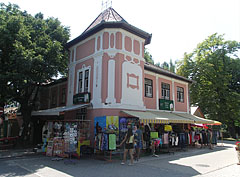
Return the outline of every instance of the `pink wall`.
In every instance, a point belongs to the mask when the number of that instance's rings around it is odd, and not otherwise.
[[[125,37],[125,50],[129,52],[133,51],[132,50],[132,41],[130,37],[126,36]]]
[[[78,46],[77,45],[76,54],[76,61],[88,56],[93,54],[95,51],[95,38],[94,38],[90,40]]]
[[[137,55],[141,54],[140,53],[140,45],[139,41],[135,40],[134,41],[134,53]]]
[[[103,37],[103,49],[108,49],[109,47],[109,33],[108,32],[104,32]]]
[[[97,50],[100,50],[100,44],[101,40],[100,42],[100,37],[98,37],[97,42]]]
[[[122,96],[122,64],[124,61],[124,55],[120,53],[117,53],[113,59],[115,60],[115,94],[116,102],[119,103],[120,103]],[[102,69],[102,103],[105,103],[108,95],[108,63],[110,59],[110,56],[106,53],[103,54]]]
[[[85,65],[85,67],[91,66],[90,79],[90,91],[92,95],[93,91],[93,77],[94,63],[94,59],[92,58],[84,62],[80,63],[75,66],[75,73],[74,88],[74,94],[76,94],[77,84],[78,80],[77,82],[77,78],[78,76],[77,77],[78,70],[82,69],[82,66]]]
[[[145,78],[148,79],[149,79],[153,81],[153,98],[145,97],[144,102],[145,105],[147,109],[157,109],[156,100],[156,77],[148,74],[145,74],[144,76],[144,80]],[[144,85],[144,97],[145,95],[145,83]]]
[[[58,100],[58,106],[65,106],[66,105],[67,97],[67,81],[65,84],[59,85],[59,89]],[[66,94],[65,98],[65,102],[63,104],[62,99],[62,94],[64,88],[65,90],[65,96]]]
[[[175,91],[175,111],[178,111],[187,112],[187,96],[189,96],[185,94],[187,94],[186,90],[186,86],[182,84],[176,82],[174,83],[175,89],[174,87]],[[178,102],[177,99],[177,87],[182,87],[184,90],[184,102],[182,103],[183,102]]]
[[[124,61],[124,55],[120,53],[117,53],[115,57],[115,59],[114,57],[116,63],[115,64],[115,94],[116,102],[119,103],[121,102],[122,94],[122,65]]]
[[[122,49],[122,33],[121,32],[117,32],[116,35],[116,49]]]
[[[113,48],[114,46],[114,34],[111,34],[110,37],[110,47]]]
[[[144,74],[145,76],[144,71],[144,64],[145,62],[144,61],[140,61],[140,65],[142,69],[142,77],[143,75],[142,84],[142,99],[144,103],[145,97],[145,87],[144,82],[145,84],[144,79]]]
[[[102,83],[102,88],[101,93],[102,91],[101,95],[102,93],[102,103],[105,103],[106,101],[107,96],[108,92],[108,62],[110,58],[107,53],[104,53],[102,59],[102,81],[101,85]]]

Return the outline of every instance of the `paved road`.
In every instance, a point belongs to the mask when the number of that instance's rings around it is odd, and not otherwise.
[[[139,162],[134,164],[134,166],[120,165],[120,161],[116,160],[112,162],[90,159],[84,159],[78,160],[76,164],[70,164],[66,165],[63,160],[61,161],[52,161],[51,158],[42,156],[32,156],[10,159],[4,159],[0,160],[0,176],[16,176],[39,177],[47,176],[56,177],[74,176],[85,177],[138,177],[190,177],[194,176],[209,177],[240,177],[240,166],[237,165],[237,157],[236,152],[234,149],[234,143],[224,143],[224,146],[219,145],[212,150],[208,149],[190,149],[185,152],[177,152],[173,155],[165,154],[158,157],[152,157],[150,156],[141,158]]]

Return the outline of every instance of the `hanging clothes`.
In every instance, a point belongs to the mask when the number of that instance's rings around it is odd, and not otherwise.
[[[169,144],[168,133],[164,133],[163,138],[163,144]]]
[[[180,133],[179,135],[179,139],[181,148],[184,148],[185,146],[185,133]]]
[[[175,146],[178,146],[179,141],[179,137],[178,136],[174,137],[176,138],[175,142]]]

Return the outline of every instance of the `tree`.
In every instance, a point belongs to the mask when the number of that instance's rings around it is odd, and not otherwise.
[[[234,126],[239,122],[240,118],[240,95],[238,90],[239,88],[239,80],[240,60],[236,53],[240,47],[240,43],[233,41],[225,41],[222,35],[214,34],[198,45],[196,49],[190,54],[184,54],[184,58],[178,64],[177,73],[183,76],[193,79],[195,82],[191,85],[190,89],[191,103],[196,104],[200,106],[204,113],[209,115],[211,119],[218,120],[228,125],[229,130],[232,136],[235,136]]]
[[[20,11],[18,6],[10,4],[6,5],[2,3],[0,6],[0,60],[1,67],[0,72],[0,78],[1,86],[0,91],[1,95],[0,99],[2,103],[10,99],[19,102],[21,106],[20,110],[23,117],[23,124],[24,128],[23,135],[27,130],[28,125],[30,121],[31,113],[34,108],[35,101],[36,101],[39,88],[42,84],[50,81],[52,77],[56,76],[60,73],[65,73],[67,66],[68,53],[64,46],[67,42],[69,38],[69,28],[62,26],[59,20],[55,18],[44,19],[43,14],[39,13],[33,16],[24,11],[25,12]]]
[[[154,61],[151,54],[150,54],[146,48],[144,48],[144,57],[145,61],[149,63],[154,64]]]
[[[169,64],[167,62],[163,62],[165,63],[161,64],[161,67],[164,69],[169,70]]]
[[[172,59],[170,59],[170,63],[169,63],[169,71],[173,72],[173,73],[175,73],[175,64],[173,64]],[[176,63],[176,62],[175,63]]]
[[[171,58],[169,63],[165,62],[161,65],[162,68],[170,71],[171,72],[175,73],[175,63],[174,65]]]

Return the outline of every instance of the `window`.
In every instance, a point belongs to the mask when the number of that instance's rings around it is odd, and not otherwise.
[[[51,101],[52,105],[56,105],[56,96],[53,92],[52,94]]]
[[[78,89],[78,93],[81,93],[82,92],[83,80],[83,72],[79,72],[79,78]]]
[[[85,69],[85,67],[79,71],[78,72],[78,82],[77,91],[78,91],[77,93],[89,92],[90,82],[90,67],[86,67]]]
[[[63,88],[62,91],[62,98],[61,103],[64,104],[65,104],[66,98],[66,88]]]
[[[153,84],[152,80],[148,79],[145,79],[145,97],[149,97],[152,98],[153,96]]]
[[[162,88],[162,99],[169,100],[170,100],[170,84],[163,83],[161,84]]]
[[[84,83],[84,92],[88,92],[88,91],[89,83],[88,85],[89,79],[89,70],[85,70],[85,74]]]
[[[184,102],[184,89],[181,87],[177,87],[177,101],[180,102]]]

